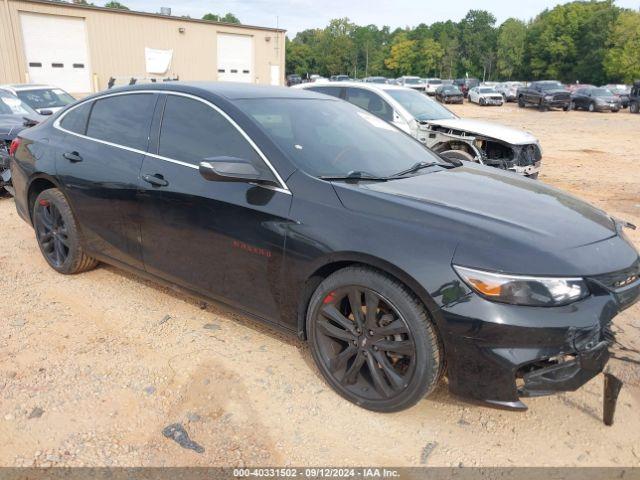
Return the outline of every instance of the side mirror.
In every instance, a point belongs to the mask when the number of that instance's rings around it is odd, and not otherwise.
[[[250,182],[267,183],[273,183],[271,179],[266,179],[263,174],[256,169],[252,163],[247,160],[234,157],[221,156],[215,157],[207,158],[199,164],[199,171],[203,178],[212,181],[235,182],[252,183]]]
[[[38,112],[42,115],[45,116],[49,116],[53,114],[53,111],[52,111],[48,109],[42,109]]]

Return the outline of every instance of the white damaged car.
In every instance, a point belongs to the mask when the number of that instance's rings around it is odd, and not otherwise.
[[[336,82],[324,85],[304,84],[293,87],[312,90],[346,100],[393,124],[413,136],[433,150],[447,157],[476,162],[510,171],[532,178],[537,178],[541,167],[542,151],[538,140],[528,132],[490,122],[460,118],[443,106],[420,92],[411,89],[393,85],[350,82]]]

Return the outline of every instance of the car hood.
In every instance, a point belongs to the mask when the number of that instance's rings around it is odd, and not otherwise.
[[[515,145],[520,145],[536,143],[537,139],[532,135],[525,131],[489,122],[479,120],[456,118],[457,119],[429,120],[427,123],[448,128],[463,130],[467,132],[488,137]]]
[[[637,259],[637,252],[617,235],[614,223],[607,214],[574,197],[542,183],[493,168],[467,164],[461,167],[422,174],[391,182],[351,184],[335,182],[336,191],[346,208],[364,211],[373,215],[388,215],[396,220],[411,221],[426,227],[425,241],[429,242],[429,231],[447,235],[457,244],[454,262],[471,267],[514,273],[548,275],[593,275],[625,268]]]

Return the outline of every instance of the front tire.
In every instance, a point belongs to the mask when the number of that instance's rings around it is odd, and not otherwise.
[[[519,96],[517,101],[519,109],[520,108],[525,108],[525,102],[523,96]]]
[[[53,269],[62,274],[76,274],[95,268],[98,262],[86,254],[81,246],[79,230],[72,212],[66,199],[60,190],[53,188],[41,192],[36,199],[33,209],[33,222],[37,241],[42,254]]]
[[[595,105],[593,102],[589,104],[588,111],[591,112],[595,112]]]
[[[442,373],[443,358],[441,345],[427,311],[421,302],[401,283],[379,271],[361,266],[353,266],[337,271],[322,282],[312,296],[307,313],[307,330],[310,348],[315,362],[325,379],[338,394],[363,408],[380,412],[394,412],[409,408],[433,391]]]
[[[640,109],[638,103],[634,102],[629,104],[629,109],[630,113],[638,113]]]

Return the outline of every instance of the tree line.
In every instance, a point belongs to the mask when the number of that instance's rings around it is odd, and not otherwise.
[[[449,78],[468,76],[488,80],[518,80],[555,79],[568,83],[577,81],[599,85],[609,82],[631,82],[640,78],[640,12],[618,7],[610,0],[576,1],[545,10],[527,23],[513,17],[496,26],[496,16],[485,10],[470,10],[460,22],[446,21],[392,30],[387,26],[379,27],[375,25],[359,26],[344,18],[331,20],[325,28],[303,30],[286,41],[286,73],[331,75],[348,74],[354,77],[377,76],[396,77],[404,75]]]

